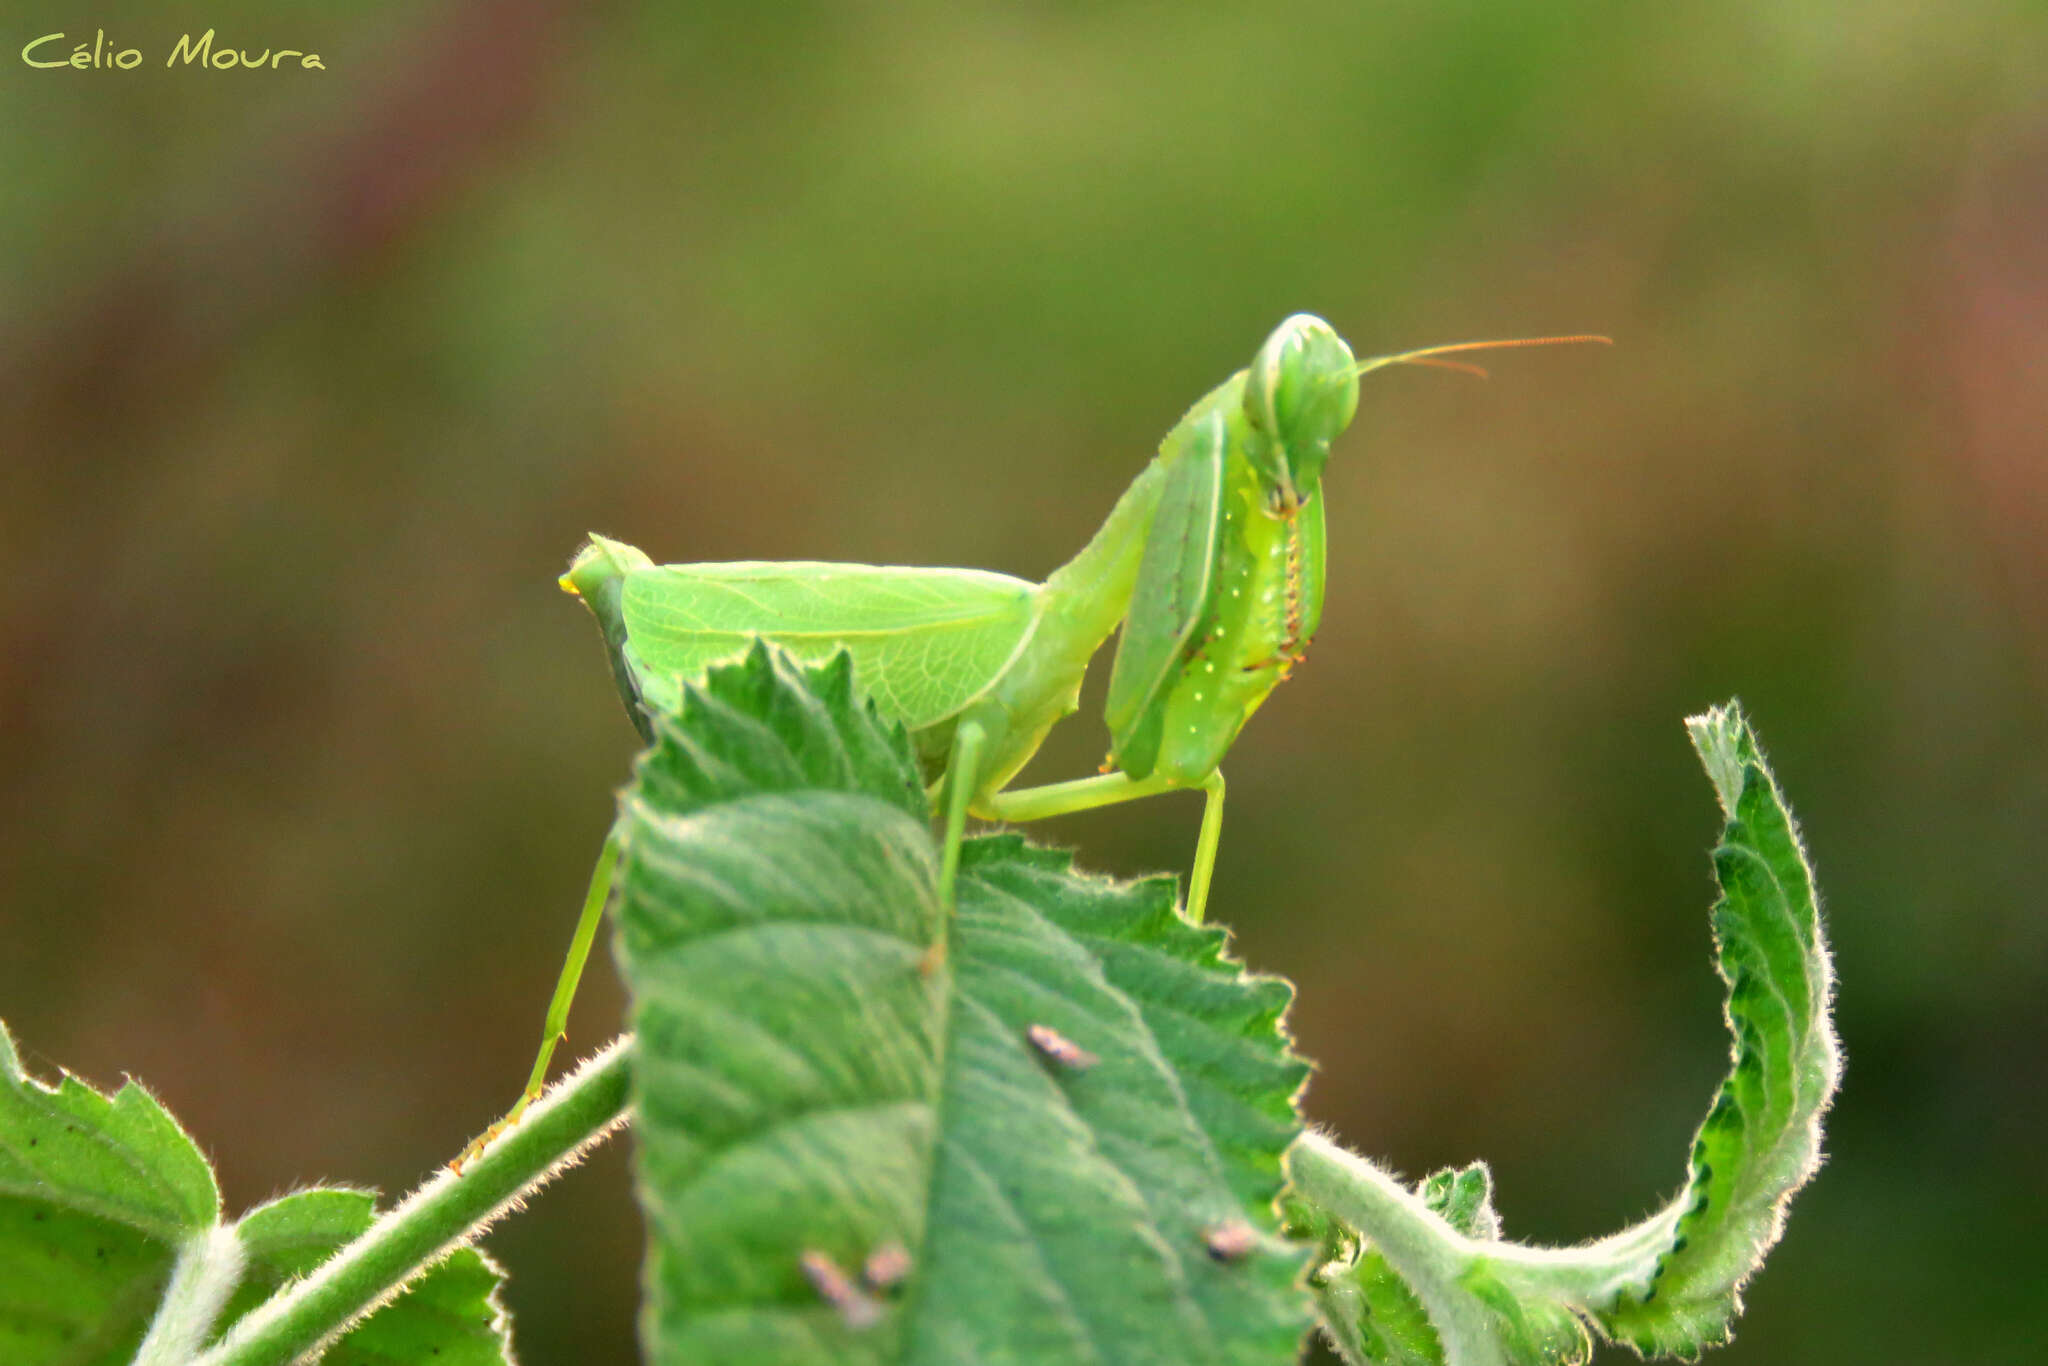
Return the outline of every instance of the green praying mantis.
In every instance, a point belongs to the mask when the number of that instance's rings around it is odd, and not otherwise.
[[[967,817],[1018,824],[1189,788],[1205,796],[1184,910],[1192,922],[1203,918],[1218,847],[1225,789],[1220,764],[1248,719],[1301,661],[1321,619],[1325,585],[1325,522],[1320,480],[1333,442],[1354,419],[1362,375],[1397,363],[1472,367],[1443,358],[1458,351],[1605,340],[1591,335],[1461,343],[1360,360],[1326,321],[1303,313],[1284,319],[1244,368],[1201,398],[1171,430],[1090,542],[1042,584],[980,570],[792,562],[657,565],[636,548],[593,534],[560,582],[598,618],[621,696],[645,738],[652,739],[648,715],[680,707],[683,684],[764,639],[811,663],[848,651],[858,684],[884,715],[905,725],[927,770],[944,824],[938,892],[950,907]],[[1112,747],[1098,775],[1019,790],[1008,787],[1057,722],[1077,710],[1082,680],[1095,653],[1121,625],[1105,711]],[[602,852],[546,1023],[535,1067],[521,1102],[453,1165],[459,1166],[518,1117],[539,1093],[609,891],[619,852],[615,836]]]

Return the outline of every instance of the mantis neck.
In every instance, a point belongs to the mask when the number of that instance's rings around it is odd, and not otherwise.
[[[1054,572],[1038,590],[1037,614],[1029,649],[1020,651],[992,687],[989,711],[980,718],[992,738],[977,785],[981,796],[999,790],[1036,751],[1050,727],[1077,708],[1081,683],[1092,657],[1125,616],[1133,593],[1145,543],[1165,485],[1165,469],[1155,458],[1128,487],[1095,537],[1070,561]]]
[[[1127,488],[1098,532],[1075,557],[1050,575],[1043,586],[1046,622],[1066,620],[1075,628],[1064,637],[1070,646],[1083,646],[1090,656],[1121,622],[1129,606],[1143,554],[1164,489],[1168,467],[1176,461],[1198,423],[1219,408],[1230,414],[1241,406],[1245,372],[1240,371],[1194,404],[1162,441],[1159,453]]]

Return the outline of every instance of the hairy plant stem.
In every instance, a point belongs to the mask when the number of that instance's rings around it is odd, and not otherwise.
[[[170,1281],[150,1329],[135,1357],[135,1366],[177,1366],[192,1359],[239,1280],[246,1260],[243,1246],[233,1227],[218,1225],[190,1236],[181,1250]]]
[[[1285,1159],[1290,1180],[1302,1198],[1368,1238],[1422,1303],[1436,1329],[1447,1340],[1449,1360],[1478,1360],[1458,1354],[1461,1343],[1486,1344],[1488,1338],[1478,1305],[1456,1292],[1458,1274],[1473,1253],[1473,1244],[1406,1187],[1379,1167],[1311,1130],[1294,1142]]]
[[[547,1092],[517,1124],[483,1150],[459,1177],[444,1169],[303,1280],[284,1289],[242,1319],[221,1342],[195,1360],[192,1366],[283,1366],[328,1343],[357,1320],[391,1298],[453,1248],[471,1241],[481,1230],[626,1120],[632,1038],[628,1034],[613,1041]]]

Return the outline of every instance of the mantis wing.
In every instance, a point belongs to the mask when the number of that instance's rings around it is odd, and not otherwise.
[[[736,562],[639,568],[626,574],[618,605],[624,628],[623,656],[646,703],[665,710],[679,706],[681,681],[699,679],[708,665],[743,652],[759,636],[810,662],[821,662],[842,648],[851,653],[858,683],[887,715],[918,731],[955,716],[990,686],[1029,641],[1039,617],[1039,587],[1027,581],[983,571],[798,562]]]
[[[1140,565],[1138,577],[1115,656],[1105,713],[1119,764],[1134,778],[1148,777],[1157,754],[1162,703],[1179,660],[1206,611],[1214,576],[1222,524],[1221,501],[1227,435],[1223,415],[1216,411],[1189,431],[1186,448],[1171,466]]]

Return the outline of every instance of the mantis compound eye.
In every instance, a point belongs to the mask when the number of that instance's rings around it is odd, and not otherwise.
[[[1352,421],[1358,402],[1357,368],[1352,351],[1328,323],[1312,315],[1297,314],[1285,319],[1261,347],[1246,376],[1244,403],[1246,421],[1260,438],[1248,443],[1248,456],[1270,488],[1278,489],[1281,508],[1293,508],[1310,501],[1326,463],[1331,443]]]

